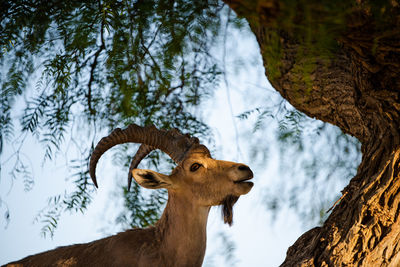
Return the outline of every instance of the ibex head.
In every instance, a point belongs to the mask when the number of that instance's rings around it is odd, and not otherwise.
[[[200,144],[198,139],[190,136],[181,134],[178,130],[174,129],[169,131],[159,130],[153,126],[145,127],[141,127],[132,123],[129,127],[123,130],[119,129],[115,129],[109,136],[103,138],[97,145],[92,154],[90,162],[90,174],[94,183],[97,188],[97,183],[95,174],[96,164],[103,153],[110,148],[118,144],[133,142],[142,144],[131,162],[128,179],[128,190],[133,177],[137,183],[148,189],[167,188],[170,194],[178,194],[188,200],[193,202],[198,205],[205,206],[223,205],[224,221],[230,224],[232,223],[232,206],[236,202],[240,195],[247,194],[251,189],[254,183],[247,181],[253,177],[253,174],[249,167],[243,164],[212,159],[209,150],[205,146]],[[169,176],[149,170],[136,169],[141,160],[154,149],[159,149],[168,154],[178,165]]]

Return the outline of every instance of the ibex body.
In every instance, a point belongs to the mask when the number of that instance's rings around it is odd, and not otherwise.
[[[191,138],[187,135],[183,135],[176,130],[167,131],[159,130],[154,127],[142,127],[132,124],[126,130],[117,129],[99,142],[92,154],[90,165],[90,174],[96,186],[95,168],[98,160],[104,152],[113,146],[122,143],[133,142],[142,144],[131,163],[128,181],[130,187],[132,176],[139,185],[151,189],[164,188],[168,189],[168,201],[165,209],[159,221],[154,226],[143,229],[134,229],[109,237],[88,243],[62,247],[36,255],[31,256],[5,266],[146,266],[201,266],[203,261],[206,247],[206,227],[210,206],[223,205],[224,221],[231,224],[232,220],[232,207],[240,196],[249,192],[254,184],[247,181],[253,177],[252,171],[245,165],[231,162],[212,159],[208,149],[199,143],[197,138]],[[135,169],[140,161],[154,149],[160,149],[168,154],[178,165],[169,176],[149,170]]]

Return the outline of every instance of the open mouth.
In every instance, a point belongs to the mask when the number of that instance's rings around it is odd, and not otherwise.
[[[237,181],[235,181],[233,182],[237,184],[238,183],[248,182],[247,181],[253,178],[252,174],[251,176],[248,177]]]

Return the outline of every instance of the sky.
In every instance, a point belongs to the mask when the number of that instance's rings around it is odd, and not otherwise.
[[[244,121],[237,118],[242,112],[256,108],[270,99],[267,90],[275,98],[279,98],[265,77],[257,44],[254,37],[248,35],[246,41],[227,43],[227,50],[234,49],[250,61],[239,70],[230,67],[238,65],[226,60],[227,71],[226,82],[222,81],[212,97],[205,102],[199,113],[213,130],[215,143],[214,158],[245,163],[254,170],[254,186],[250,193],[240,198],[234,208],[233,227],[223,224],[219,209],[215,207],[211,210],[207,228],[208,236],[207,249],[203,266],[277,266],[284,261],[287,248],[306,230],[300,223],[298,218],[288,210],[283,210],[275,220],[267,209],[264,201],[266,188],[270,188],[276,179],[280,179],[279,168],[279,159],[274,152],[275,147],[271,145],[271,155],[265,162],[254,164],[251,157],[251,148],[248,141],[252,138],[252,128],[255,122],[253,117]],[[13,152],[13,145],[6,145],[0,159],[1,167],[0,194],[3,200],[0,207],[1,215],[7,206],[11,213],[10,221],[7,226],[4,220],[0,220],[0,265],[15,260],[59,246],[88,242],[113,234],[119,230],[113,221],[118,213],[110,198],[116,198],[115,184],[115,169],[112,165],[110,155],[105,155],[99,164],[97,173],[101,173],[100,187],[94,195],[92,203],[84,214],[76,213],[62,215],[53,238],[40,236],[41,223],[34,223],[34,219],[40,210],[47,205],[47,198],[56,193],[72,190],[72,181],[65,180],[66,166],[64,155],[59,155],[56,160],[42,164],[41,145],[33,138],[28,138],[24,145],[23,152],[29,157],[36,181],[31,191],[25,192],[22,179],[12,180],[9,173],[13,166],[13,159],[8,160]],[[233,242],[235,248],[228,252],[223,244],[224,238],[228,238],[228,242]],[[273,129],[264,129],[265,141],[272,140]],[[230,252],[233,256],[229,262],[225,258]]]

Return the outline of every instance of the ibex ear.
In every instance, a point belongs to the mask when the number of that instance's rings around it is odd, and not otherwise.
[[[168,188],[172,185],[171,181],[169,176],[150,170],[137,169],[133,169],[135,170],[132,170],[132,175],[136,182],[140,185],[144,187],[149,189]]]

